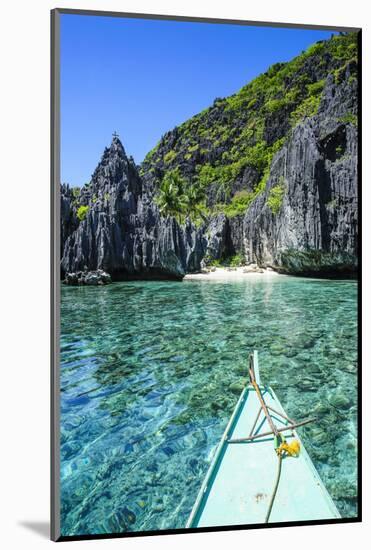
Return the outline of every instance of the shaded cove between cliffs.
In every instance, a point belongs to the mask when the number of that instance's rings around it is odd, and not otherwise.
[[[171,529],[184,527],[209,463],[246,378],[248,353],[256,348],[259,352],[263,380],[271,384],[289,415],[299,421],[309,415],[316,415],[319,422],[301,429],[300,433],[312,459],[343,517],[354,517],[356,513],[357,487],[356,455],[357,445],[357,285],[355,281],[334,281],[272,276],[270,280],[254,279],[239,282],[153,281],[120,282],[100,288],[63,286],[61,296],[61,528],[64,535]]]

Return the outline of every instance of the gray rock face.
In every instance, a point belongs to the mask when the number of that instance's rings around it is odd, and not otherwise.
[[[204,253],[204,238],[189,222],[182,229],[174,219],[161,217],[150,190],[143,190],[136,166],[132,160],[128,159],[119,138],[114,137],[110,147],[106,149],[89,185],[82,189],[78,203],[87,207],[84,219],[78,222],[78,208],[72,205],[72,193],[68,186],[61,187],[62,222],[62,253],[61,264],[62,278],[65,273],[101,269],[111,274],[114,279],[142,277],[159,277],[182,278],[186,271],[198,270]]]
[[[79,223],[76,214],[76,210],[73,205],[73,192],[68,185],[63,184],[61,187],[60,211],[61,221],[60,232],[61,230],[60,240],[61,244],[61,248],[60,252],[62,258],[64,244],[70,234],[72,234],[77,228]]]
[[[223,213],[213,218],[208,225],[206,233],[206,240],[207,244],[204,258],[203,259],[203,266],[212,260],[219,260],[225,256],[227,251],[229,225],[228,224],[228,219]]]
[[[156,165],[152,168],[147,164],[141,177],[133,160],[127,157],[120,140],[116,137],[105,151],[89,183],[77,193],[66,185],[61,185],[61,274],[101,270],[110,274],[113,280],[129,278],[182,278],[186,272],[198,271],[211,261],[239,254],[249,263],[272,268],[287,273],[310,275],[347,274],[357,270],[357,229],[358,225],[357,178],[357,81],[349,63],[336,83],[331,73],[327,78],[318,112],[314,117],[306,118],[290,131],[285,143],[273,158],[266,187],[255,199],[243,215],[231,218],[219,213],[197,228],[188,220],[181,227],[174,218],[160,216],[155,199]],[[248,166],[235,182],[233,193],[243,188],[252,191],[259,175]],[[266,121],[266,140],[276,140],[280,119],[278,115]],[[164,136],[170,148],[177,137],[176,129]],[[211,186],[208,204],[213,203]]]
[[[111,276],[107,273],[101,270],[95,271],[77,272],[71,273],[67,273],[64,280],[64,284],[75,286],[80,285],[87,285],[91,286],[104,285],[111,283]]]
[[[305,120],[294,129],[290,138],[273,160],[265,192],[256,199],[245,214],[243,225],[243,249],[248,262],[257,262],[262,266],[271,266],[283,272],[309,274],[354,272],[357,266],[357,128],[351,122],[344,122],[349,113],[356,115],[356,80],[351,84],[347,81],[341,86],[335,85],[331,75],[328,79],[318,116]],[[275,213],[269,205],[269,200],[278,184],[284,189],[282,203]]]

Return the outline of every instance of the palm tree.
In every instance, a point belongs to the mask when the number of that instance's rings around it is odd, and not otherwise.
[[[190,184],[187,188],[184,196],[186,207],[186,213],[189,217],[193,215],[200,216],[204,222],[207,220],[202,210],[201,206],[201,202],[204,197],[203,192],[201,188],[194,184]]]
[[[165,175],[162,181],[156,198],[156,202],[162,215],[168,216],[168,215],[176,217],[181,224],[182,217],[186,204],[185,198],[183,193],[184,185],[184,181],[179,172],[180,171],[168,171]]]
[[[178,169],[167,172],[164,177],[159,188],[155,201],[162,215],[175,217],[179,224],[183,224],[186,217],[190,217],[193,215],[200,216],[204,222],[207,219],[201,209],[200,204],[203,198],[203,193],[200,187],[193,183],[187,183],[180,173]]]

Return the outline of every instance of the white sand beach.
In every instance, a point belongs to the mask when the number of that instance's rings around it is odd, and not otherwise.
[[[231,268],[223,267],[217,267],[210,270],[205,270],[199,273],[190,273],[185,276],[183,280],[195,280],[204,281],[208,280],[212,281],[231,280],[245,280],[261,278],[266,279],[280,277],[285,277],[285,275],[280,274],[269,268],[265,269],[259,269],[248,266]]]

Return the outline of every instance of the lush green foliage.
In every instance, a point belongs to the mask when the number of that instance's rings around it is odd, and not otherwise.
[[[267,201],[267,205],[271,210],[274,215],[278,214],[281,208],[283,200],[284,194],[285,194],[287,185],[283,177],[281,177],[278,183],[271,188],[268,195]]]
[[[87,206],[81,205],[77,210],[77,218],[78,218],[80,222],[84,220],[85,220],[86,217],[89,209],[89,206]]]
[[[215,267],[240,267],[246,264],[245,258],[244,258],[242,254],[234,254],[236,255],[220,259],[214,259],[207,262],[206,261],[207,265]]]
[[[236,193],[229,204],[219,206],[224,213],[229,217],[233,217],[244,214],[247,209],[255,197],[255,194],[246,190],[243,190]]]
[[[201,199],[199,189],[193,184],[182,177],[178,168],[173,170],[168,171],[162,181],[155,199],[161,213],[166,216],[168,215],[176,217],[181,224],[186,217],[198,214],[202,215],[201,210],[197,207]]]
[[[183,179],[180,174],[179,170],[175,170],[171,171],[168,171],[162,181],[156,197],[156,202],[161,213],[166,216],[169,215],[177,216],[182,209],[183,204],[181,200],[183,187]]]
[[[345,123],[343,124],[347,124],[349,123],[355,126],[359,125],[358,124],[358,120],[356,115],[351,113],[347,113],[347,114],[340,118],[339,121]]]
[[[316,114],[318,110],[320,102],[320,95],[308,96],[291,114],[290,121],[293,126],[300,122],[303,118],[312,116]]]
[[[164,162],[167,164],[171,163],[176,157],[177,156],[177,152],[175,150],[171,150],[166,154],[164,156]]]
[[[235,254],[237,255],[232,256],[229,261],[229,265],[232,267],[239,267],[246,264],[244,257],[240,254]]]
[[[261,141],[254,146],[246,149],[245,153],[238,160],[226,165],[213,166],[208,163],[199,166],[197,175],[195,179],[198,186],[203,190],[213,183],[217,183],[222,191],[222,195],[228,199],[231,192],[231,185],[246,167],[249,166],[257,170],[262,176],[257,188],[260,192],[264,190],[266,181],[269,174],[269,167],[274,155],[282,146],[285,138],[275,141],[273,146],[268,146]]]
[[[169,133],[165,134],[158,144],[147,156],[140,171],[155,174],[159,191],[157,199],[163,212],[176,212],[180,218],[188,216],[199,222],[216,211],[223,211],[229,216],[243,214],[257,195],[265,190],[273,157],[282,146],[293,128],[305,117],[312,117],[317,113],[328,74],[332,72],[337,83],[346,77],[353,78],[346,69],[357,57],[357,34],[351,33],[334,36],[329,40],[316,43],[288,63],[276,63],[232,96],[215,100],[212,106],[177,127],[174,143],[169,151]],[[241,181],[245,173],[248,178],[251,169],[256,175],[253,181],[258,181],[252,190],[233,195],[235,181]],[[278,207],[282,187],[278,186],[269,199],[273,211]],[[356,124],[355,115],[344,116],[344,122]],[[174,171],[178,171],[177,183],[169,183]],[[179,178],[185,177],[184,181],[180,185]],[[211,193],[215,200],[210,202]],[[194,195],[193,199],[189,197],[189,193]]]
[[[207,257],[205,257],[205,262],[207,266],[216,267],[222,267],[222,263],[221,259],[216,259],[210,260],[209,258],[209,262]]]

